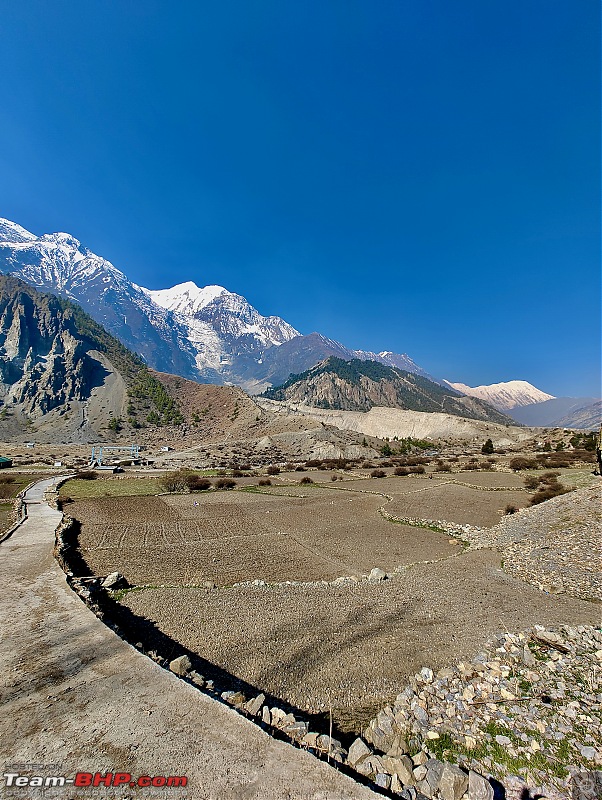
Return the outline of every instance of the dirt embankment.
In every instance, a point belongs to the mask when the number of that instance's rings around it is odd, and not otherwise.
[[[294,416],[316,420],[328,425],[380,438],[411,437],[419,439],[480,441],[491,437],[496,446],[503,446],[528,440],[535,434],[532,429],[478,421],[441,413],[430,413],[400,410],[392,408],[376,407],[367,412],[325,410],[292,403],[284,403],[257,398],[257,403],[264,409],[283,416]]]

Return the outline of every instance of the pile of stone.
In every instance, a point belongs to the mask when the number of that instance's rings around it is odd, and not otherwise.
[[[602,691],[602,631],[586,626],[549,631],[539,626],[527,632],[501,635],[471,662],[463,662],[435,673],[425,666],[390,706],[383,709],[350,748],[347,763],[382,787],[406,797],[441,798],[445,800],[484,800],[494,797],[495,783],[505,785],[507,796],[527,790],[555,800],[570,796],[572,785],[602,766],[600,738]]]
[[[300,746],[327,757],[335,762],[342,763],[346,760],[347,751],[342,747],[341,742],[327,735],[309,731],[309,723],[275,706],[270,708],[266,703],[266,696],[262,693],[249,699],[240,691],[227,690],[218,694],[212,681],[205,681],[204,677],[192,669],[192,664],[188,656],[184,655],[172,660],[169,664],[169,668],[173,673],[190,681],[195,685],[217,695],[224,701],[241,713],[255,719],[285,735]],[[155,653],[149,653],[155,660],[159,660]]]

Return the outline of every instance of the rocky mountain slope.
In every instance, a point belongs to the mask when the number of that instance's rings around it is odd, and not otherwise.
[[[503,412],[516,408],[555,399],[553,395],[545,393],[526,381],[514,380],[495,384],[472,387],[462,383],[453,383],[445,380],[445,383],[465,395],[475,397],[485,401],[499,410]]]
[[[150,373],[141,359],[130,352],[75,304],[50,294],[39,293],[27,284],[11,276],[0,276],[0,438],[5,441],[21,436],[41,440],[52,436],[74,441],[96,440],[104,435],[110,438],[121,429],[179,424],[182,418],[175,401],[161,383]]]
[[[348,411],[368,411],[375,406],[425,412],[437,412],[505,424],[512,423],[509,418],[478,398],[460,396],[453,390],[433,382],[422,376],[376,362],[355,360],[347,361],[332,356],[306,372],[293,376],[281,386],[265,392],[264,397],[273,400],[301,404],[318,408]]]
[[[94,254],[68,233],[56,233],[36,236],[15,223],[0,218],[0,272],[13,274],[36,288],[52,292],[75,301],[88,313],[129,348],[143,357],[149,367],[202,382],[238,384],[250,392],[258,392],[314,365],[329,355],[350,358],[370,359],[426,375],[408,356],[389,352],[377,353],[350,350],[343,345],[318,334],[303,337],[288,323],[276,316],[264,317],[242,297],[219,286],[198,287],[192,280],[165,290],[151,291],[132,282],[110,262]]]

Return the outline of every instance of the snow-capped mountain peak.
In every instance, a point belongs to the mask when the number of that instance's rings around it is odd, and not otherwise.
[[[487,385],[472,387],[462,383],[454,383],[446,380],[445,383],[463,394],[479,398],[489,403],[499,410],[506,411],[513,408],[529,405],[555,399],[553,395],[544,392],[526,381],[520,380],[515,380]]]
[[[145,290],[150,298],[158,305],[168,310],[187,315],[192,316],[217,298],[229,293],[224,287],[213,285],[199,287],[191,280],[166,289],[158,290]]]
[[[4,218],[0,218],[0,241],[5,241],[13,243],[26,242],[36,239],[37,237],[18,224]]]

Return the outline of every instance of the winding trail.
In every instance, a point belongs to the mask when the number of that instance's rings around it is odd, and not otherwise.
[[[3,589],[0,610],[0,668],[3,711],[0,733],[3,772],[74,776],[76,772],[126,772],[134,776],[188,776],[188,787],[164,789],[114,788],[90,789],[60,788],[46,789],[7,787],[0,776],[2,798],[81,800],[102,795],[102,800],[173,800],[251,800],[370,800],[375,794],[306,753],[269,737],[259,727],[175,677],[127,644],[101,622],[68,587],[64,575],[53,557],[54,533],[62,515],[45,504],[44,494],[59,478],[40,481],[26,492],[27,518],[0,547],[0,583]]]

